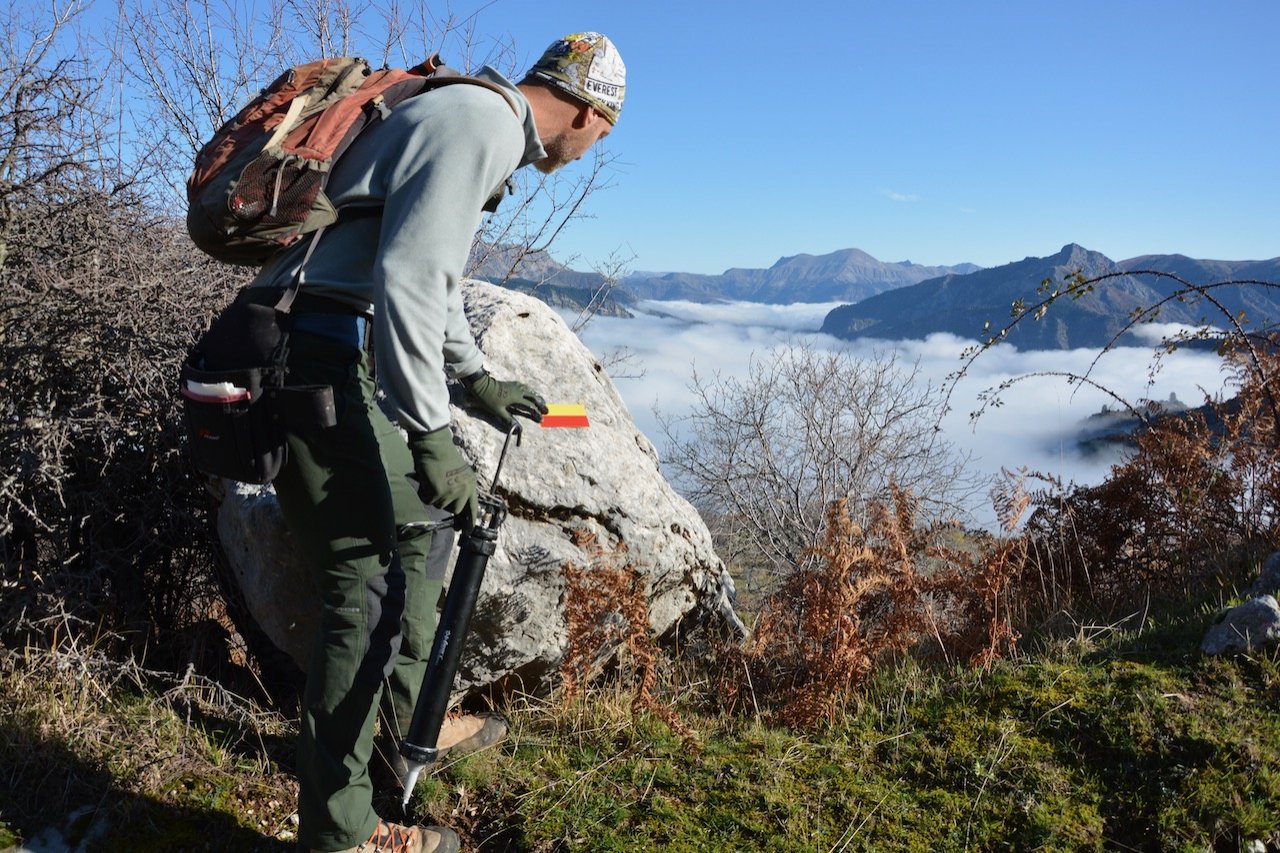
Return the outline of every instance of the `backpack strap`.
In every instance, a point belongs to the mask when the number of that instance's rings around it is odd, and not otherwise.
[[[519,113],[517,106],[505,90],[493,83],[476,77],[461,74],[446,64],[437,51],[409,70],[411,74],[420,75],[425,78],[425,84],[421,90],[423,92],[454,83],[465,83],[482,86],[501,95],[518,117]]]
[[[276,311],[282,314],[289,314],[292,304],[296,298],[302,283],[305,267],[314,252],[323,233],[327,230],[328,226],[322,226],[313,233],[307,250],[295,274],[274,307]]]
[[[489,81],[474,77],[463,75],[457,75],[437,72],[436,76],[426,78],[423,82],[421,92],[424,93],[448,85],[461,83],[479,86],[501,95],[515,115],[519,117],[518,107],[509,94],[501,87]]]

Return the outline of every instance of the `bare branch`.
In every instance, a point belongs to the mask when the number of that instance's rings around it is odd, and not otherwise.
[[[785,573],[797,567],[820,539],[827,507],[835,500],[847,500],[857,516],[873,502],[886,500],[893,482],[921,496],[925,515],[935,520],[959,514],[979,487],[964,471],[964,459],[933,429],[940,398],[919,380],[917,367],[903,367],[889,354],[858,362],[846,353],[822,353],[801,344],[754,355],[745,380],[716,375],[709,379],[694,374],[690,387],[697,399],[690,416],[661,422],[668,444],[665,462],[698,504],[709,509],[775,571]]]

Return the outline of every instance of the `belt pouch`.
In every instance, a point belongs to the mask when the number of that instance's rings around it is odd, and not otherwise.
[[[245,368],[229,370],[201,370],[187,362],[181,372],[181,387],[191,455],[197,468],[208,474],[249,483],[263,484],[271,481],[285,462],[287,450],[273,398],[281,380],[278,368]]]
[[[273,392],[276,411],[280,423],[290,428],[327,428],[336,425],[337,419],[332,385],[296,385],[277,388]]]
[[[275,477],[287,458],[284,436],[275,408],[275,395],[284,384],[287,335],[284,329],[288,321],[271,306],[250,303],[245,291],[219,315],[189,353],[180,374],[189,449],[196,467],[205,473],[249,483],[265,484]]]

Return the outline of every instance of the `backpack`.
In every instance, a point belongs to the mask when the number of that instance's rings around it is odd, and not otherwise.
[[[516,111],[507,92],[487,81],[460,75],[441,64],[437,54],[414,68],[373,70],[365,60],[357,58],[325,59],[293,67],[279,77],[216,133],[198,154],[188,182],[187,230],[198,248],[218,260],[232,264],[261,265],[278,252],[337,221],[338,212],[323,191],[333,167],[361,131],[389,113],[394,106],[408,98],[447,84],[465,83],[483,86],[501,94]]]

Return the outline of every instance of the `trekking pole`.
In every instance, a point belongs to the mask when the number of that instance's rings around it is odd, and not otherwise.
[[[505,439],[495,472],[490,495],[479,498],[480,516],[474,529],[462,537],[459,552],[410,726],[398,749],[406,764],[402,808],[406,813],[411,794],[421,771],[438,757],[438,738],[457,671],[462,647],[465,641],[489,558],[495,553],[498,530],[509,512],[506,503],[496,495],[498,479],[512,436],[520,445],[521,427],[513,421]]]

